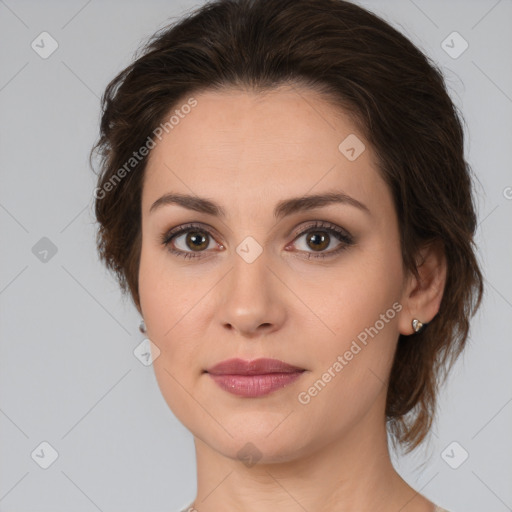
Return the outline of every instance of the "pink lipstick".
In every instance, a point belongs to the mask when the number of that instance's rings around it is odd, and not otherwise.
[[[210,367],[206,371],[210,376],[222,389],[238,396],[251,397],[257,397],[266,395],[290,384],[301,376],[305,369],[290,365],[280,360],[262,358],[251,361],[247,361],[240,359],[229,359]]]

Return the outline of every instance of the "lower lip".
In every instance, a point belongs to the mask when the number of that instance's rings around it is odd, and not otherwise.
[[[291,373],[277,373],[258,375],[221,375],[209,374],[212,379],[223,389],[235,395],[247,397],[257,397],[266,395],[288,385],[300,377],[303,372],[295,372]]]

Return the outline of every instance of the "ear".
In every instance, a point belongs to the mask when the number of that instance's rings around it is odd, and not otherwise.
[[[399,330],[402,335],[413,335],[412,320],[416,318],[423,323],[429,323],[435,316],[439,310],[446,282],[447,266],[443,243],[437,241],[424,246],[419,252],[416,259],[418,278],[412,273],[406,278],[402,298],[403,309],[400,315],[399,324]]]

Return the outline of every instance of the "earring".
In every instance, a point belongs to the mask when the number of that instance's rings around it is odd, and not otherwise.
[[[426,324],[422,323],[421,321],[417,319],[413,319],[412,321],[412,325],[413,329],[415,332],[416,333],[420,332],[422,329]]]
[[[140,332],[142,333],[146,333],[146,326],[144,321],[143,318],[140,322],[139,327]]]

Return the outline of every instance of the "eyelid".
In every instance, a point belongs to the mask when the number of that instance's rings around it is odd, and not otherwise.
[[[354,238],[347,230],[335,224],[328,221],[315,220],[308,223],[306,222],[305,227],[302,223],[301,227],[294,231],[292,236],[294,237],[293,241],[295,241],[297,237],[301,236],[310,231],[316,228],[319,230],[333,231],[345,238],[347,242],[353,242]]]
[[[199,222],[193,222],[189,223],[183,224],[164,232],[161,238],[162,243],[169,242],[171,238],[189,231],[196,229],[199,231],[204,231],[211,236],[215,235],[214,238],[220,238],[218,232],[210,225]]]

